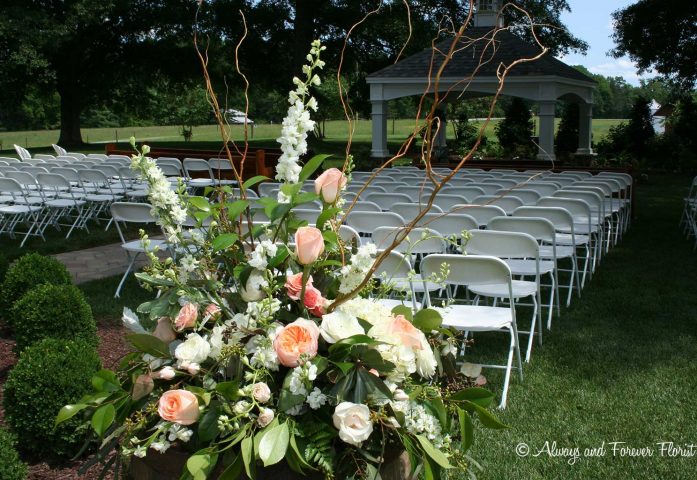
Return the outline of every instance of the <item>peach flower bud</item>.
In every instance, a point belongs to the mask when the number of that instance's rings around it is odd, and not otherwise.
[[[393,318],[389,324],[388,331],[389,334],[398,336],[402,344],[411,348],[419,350],[423,349],[421,332],[407,319],[402,315],[398,315]]]
[[[167,366],[155,373],[157,379],[158,378],[164,380],[171,380],[176,376],[176,372],[173,367]]]
[[[195,326],[198,315],[198,305],[191,303],[186,303],[180,310],[175,320],[175,325],[176,329],[180,331],[188,328],[192,328]]]
[[[211,303],[205,309],[203,314],[204,318],[209,318],[213,319],[217,318],[220,314],[221,310],[219,306],[213,303]]]
[[[302,272],[292,275],[288,275],[286,280],[285,287],[287,291],[288,297],[294,300],[299,300],[302,289],[302,281],[303,273]],[[307,281],[306,288],[311,287],[313,281],[312,276],[309,276]]]
[[[261,403],[265,403],[269,401],[271,396],[271,392],[267,384],[263,382],[257,382],[252,387],[252,396],[256,401]]]
[[[335,202],[341,190],[347,183],[347,178],[341,171],[335,168],[331,168],[323,172],[315,181],[315,192],[319,195],[321,195],[325,203],[331,203]]]
[[[475,379],[474,384],[477,386],[483,386],[487,384],[487,380],[485,376],[481,375],[480,375]]]
[[[321,318],[324,313],[325,313],[324,308],[326,301],[322,296],[320,291],[311,285],[310,287],[306,287],[306,290],[304,294],[304,305],[310,312],[313,315]]]
[[[154,387],[154,382],[152,376],[148,374],[142,374],[136,378],[133,386],[132,397],[134,401],[140,400],[148,395],[153,391]]]
[[[277,354],[280,363],[284,366],[291,368],[299,366],[299,359],[300,355],[304,354],[311,358],[316,355],[318,346],[319,328],[314,322],[306,319],[298,318],[297,320],[279,329],[274,340],[273,347]]]
[[[176,333],[172,327],[172,323],[168,317],[161,317],[158,321],[157,325],[155,329],[152,334],[159,339],[168,344],[176,339]]]
[[[295,234],[296,252],[299,264],[306,265],[311,264],[317,260],[324,250],[324,240],[321,231],[314,227],[299,227]]]
[[[158,406],[158,412],[161,418],[166,421],[177,423],[181,425],[190,425],[194,423],[198,420],[200,414],[198,400],[194,394],[186,390],[170,390],[164,393],[160,398]]]
[[[379,372],[375,369],[373,368],[369,370],[369,374],[370,373],[375,376],[379,377]]]

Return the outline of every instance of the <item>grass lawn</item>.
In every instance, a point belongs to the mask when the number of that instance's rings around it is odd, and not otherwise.
[[[179,126],[126,127],[118,128],[86,128],[82,130],[83,140],[88,144],[80,151],[91,152],[104,152],[104,143],[127,142],[130,136],[135,136],[139,142],[162,143],[173,143],[199,148],[204,147],[200,142],[219,142],[221,137],[217,125],[206,125],[193,128],[194,135],[192,143],[183,143]],[[36,154],[45,151],[52,151],[49,146],[58,140],[59,130],[37,130],[39,131],[0,132],[0,151],[0,155],[14,152],[11,145],[16,144],[24,146]],[[250,139],[263,145],[276,145],[275,139],[280,136],[280,124],[259,124],[249,131]],[[414,127],[414,119],[388,120],[388,141],[399,144],[410,134]],[[347,124],[343,121],[329,121],[326,125],[326,140],[332,143],[337,142],[344,144],[348,135]],[[361,144],[370,145],[371,133],[371,122],[367,120],[360,120],[355,123],[354,139]],[[610,126],[617,124],[622,120],[608,119],[593,119],[593,137],[596,142],[606,134]],[[243,125],[230,126],[233,140],[238,141],[244,138]],[[494,120],[489,125],[486,132],[487,136],[494,137],[494,126],[498,120]],[[448,128],[448,137],[454,136],[452,128]]]
[[[638,201],[635,220],[627,236],[604,258],[591,282],[569,309],[563,309],[561,318],[555,318],[552,332],[545,331],[545,344],[534,349],[531,363],[525,365],[525,381],[512,380],[507,409],[496,414],[511,427],[506,430],[476,429],[472,455],[485,469],[477,473],[478,479],[665,479],[694,478],[696,458],[671,458],[661,455],[657,442],[672,442],[680,446],[697,442],[697,411],[693,406],[697,393],[697,314],[697,294],[693,285],[697,274],[697,254],[677,229],[682,200],[690,179],[673,176],[657,176],[637,187]],[[110,298],[119,278],[111,278],[81,285],[101,323],[118,322],[124,304],[133,308],[151,295],[139,289],[132,279],[128,282],[121,300]],[[508,343],[503,335],[477,337],[471,354],[502,357]],[[610,442],[625,442],[624,447],[653,449],[653,457],[614,456]],[[580,458],[571,466],[568,456],[550,456],[542,449],[556,441],[557,448],[579,448]],[[604,457],[584,457],[584,449],[604,445]],[[500,388],[500,375],[485,370],[493,390]],[[523,458],[515,453],[516,446],[522,442],[529,447],[529,455]],[[527,327],[528,317],[520,314],[521,329]],[[453,473],[450,478],[470,478]]]

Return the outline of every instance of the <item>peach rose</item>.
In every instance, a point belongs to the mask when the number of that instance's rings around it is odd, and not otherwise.
[[[413,349],[421,350],[423,348],[422,341],[422,334],[411,322],[402,315],[396,315],[390,322],[388,328],[388,333],[399,337],[401,343]]]
[[[322,297],[321,292],[313,286],[308,286],[304,294],[304,305],[311,313],[317,317],[321,317],[324,313],[324,306],[326,302],[326,299]]]
[[[316,261],[323,252],[324,250],[324,240],[321,231],[314,227],[299,227],[295,234],[296,252],[299,264],[308,265]]]
[[[203,314],[204,318],[208,318],[215,319],[221,312],[221,310],[219,306],[213,303],[211,303],[205,309]]]
[[[339,170],[334,167],[323,172],[315,181],[315,192],[323,198],[324,202],[329,203],[335,202],[341,189],[347,184],[347,177]]]
[[[166,421],[177,423],[181,425],[190,425],[194,423],[198,420],[200,414],[198,400],[194,394],[186,390],[170,390],[164,393],[160,398],[158,408],[158,412],[161,418]]]
[[[172,323],[168,317],[161,317],[158,321],[157,325],[155,329],[152,334],[159,339],[168,344],[172,342],[176,339],[176,333],[172,327]]]
[[[297,367],[299,363],[299,359],[300,355],[304,354],[311,358],[316,355],[318,346],[319,328],[314,322],[306,319],[298,318],[297,320],[279,329],[274,340],[273,346],[280,363],[284,366],[291,368]]]
[[[189,328],[193,328],[195,324],[198,317],[198,305],[191,303],[186,303],[180,310],[175,319],[175,325],[176,329],[180,331]]]
[[[288,297],[294,300],[299,300],[302,289],[302,280],[303,274],[302,272],[292,275],[288,275],[286,280],[285,287],[287,291]],[[312,283],[313,281],[312,276],[309,276],[307,281],[306,288],[312,287]]]

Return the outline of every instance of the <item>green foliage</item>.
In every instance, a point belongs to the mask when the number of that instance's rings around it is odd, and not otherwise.
[[[2,283],[5,277],[7,271],[9,267],[9,262],[6,256],[2,254],[0,254],[0,284]]]
[[[0,290],[0,315],[7,321],[12,322],[9,314],[13,304],[30,289],[37,285],[44,284],[63,285],[72,283],[70,276],[64,265],[54,258],[40,255],[36,253],[30,253],[21,257],[15,262],[8,269]]]
[[[555,142],[558,157],[563,158],[568,157],[578,150],[579,136],[579,105],[576,103],[567,103],[564,106],[560,123],[558,129]]]
[[[97,345],[96,326],[90,307],[81,291],[73,285],[52,285],[39,285],[30,290],[17,301],[12,308],[10,316],[13,325],[17,351],[21,352],[30,345],[45,338],[53,338],[82,340],[95,346]]]
[[[333,470],[333,457],[332,442],[337,433],[327,429],[321,420],[316,422],[305,422],[302,424],[296,424],[297,442],[299,448],[308,463],[322,472],[328,475],[332,474]]]
[[[655,137],[649,105],[649,100],[640,97],[635,100],[628,122],[611,127],[607,135],[598,145],[598,153],[604,160],[615,159],[621,159],[621,163],[631,163],[644,162],[652,157],[652,150]]]
[[[505,118],[497,124],[495,129],[499,142],[506,156],[530,158],[534,156],[535,152],[534,144],[531,139],[534,129],[531,113],[524,100],[515,96],[505,111]]]
[[[451,151],[455,151],[460,155],[464,155],[472,149],[476,142],[479,136],[479,128],[474,124],[469,121],[469,108],[467,103],[463,102],[449,104],[448,121],[452,124],[455,135],[455,139],[449,142],[449,147]],[[480,143],[480,148],[486,146],[487,140],[484,135]]]
[[[91,390],[90,380],[99,369],[101,363],[94,346],[83,341],[68,341],[56,339],[44,339],[23,351],[17,364],[10,373],[5,386],[3,403],[7,422],[15,432],[20,432],[19,443],[20,449],[46,459],[67,458],[76,453],[84,438],[85,432],[79,417],[72,418],[54,429],[56,415],[64,405],[74,403]]]
[[[27,467],[20,459],[15,449],[16,443],[16,439],[14,435],[6,429],[0,428],[0,480],[22,480],[26,479]]]

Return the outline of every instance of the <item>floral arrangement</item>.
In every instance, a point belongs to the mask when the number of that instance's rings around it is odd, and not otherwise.
[[[295,77],[280,141],[283,152],[275,177],[283,182],[278,199],[263,198],[253,205],[244,192],[265,178],[256,177],[244,182],[236,192],[226,186],[208,190],[205,196],[189,196],[182,185],[175,191],[151,158],[145,145],[133,158],[132,166],[149,185],[149,201],[175,255],[162,261],[152,252],[150,265],[138,277],[145,288],[157,291],[158,297],[122,315],[135,351],[124,358],[116,372],[103,370],[93,378],[94,393],[59,411],[57,423],[82,413],[101,443],[97,458],[119,464],[123,458],[159,456],[172,449],[188,452],[183,478],[255,478],[256,470],[283,462],[296,473],[327,478],[375,478],[389,460],[407,454],[413,471],[419,468],[427,478],[438,478],[442,469],[464,468],[471,462],[466,452],[473,439],[473,413],[488,427],[503,427],[487,409],[493,398],[477,368],[469,365],[462,371],[455,369],[457,334],[441,327],[441,317],[433,308],[415,312],[403,305],[391,310],[379,301],[391,288],[368,278],[377,253],[375,244],[356,245],[341,239],[342,194],[351,172],[328,169],[314,180],[315,192],[301,192],[301,186],[321,165],[326,156],[318,156],[299,164],[307,149],[306,135],[314,126],[309,113],[318,106],[308,89],[320,81],[315,71],[323,66],[320,42],[314,42],[302,80]],[[319,199],[324,205],[313,227],[295,217],[294,208]],[[253,222],[254,207],[262,207],[270,223]],[[188,216],[195,219],[200,228],[184,228]]]

